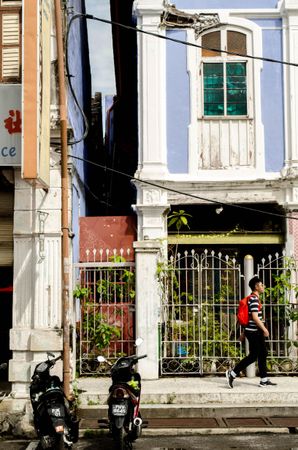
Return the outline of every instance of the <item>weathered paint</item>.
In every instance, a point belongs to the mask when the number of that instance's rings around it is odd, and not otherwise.
[[[98,262],[99,250],[102,249],[105,251],[109,249],[111,257],[115,248],[118,255],[121,248],[125,251],[124,256],[127,261],[134,261],[133,248],[133,243],[136,239],[136,221],[134,216],[106,216],[104,217],[80,217],[80,261],[83,262],[87,261],[86,256],[86,251],[89,250],[91,254],[89,259],[93,261],[93,249],[97,249],[96,258]],[[127,249],[132,251],[127,255]]]
[[[187,129],[189,122],[190,107],[189,94],[189,79],[186,64],[187,49],[182,44],[167,42],[167,134],[168,168],[171,173],[182,173],[187,172],[188,152],[188,140]],[[284,158],[283,81],[283,67],[279,64],[269,63],[264,62],[261,74],[261,98],[262,120],[264,127],[265,155],[265,169],[269,172],[276,172],[281,170]],[[218,125],[218,134],[215,128],[216,124],[214,118],[210,124],[214,129],[205,132],[209,122],[205,119],[203,129],[204,136],[198,136],[201,143],[200,149],[207,145],[205,154],[213,158],[211,166],[204,159],[204,155],[199,155],[199,165],[201,169],[214,168],[227,168],[233,165],[244,167],[249,167],[255,164],[253,156],[253,137],[251,125],[248,121],[246,131],[240,123],[238,128],[233,127],[243,136],[243,131],[247,136],[247,148],[239,147],[237,156],[231,147],[227,156],[218,145],[218,153],[212,156],[209,147],[216,151],[215,139],[216,135],[225,136],[222,126]],[[281,19],[258,20],[253,21],[262,28],[263,48],[263,57],[282,59],[282,40]],[[186,37],[184,31],[169,31],[168,35],[181,40]],[[232,143],[241,142],[236,136]],[[228,147],[223,141],[222,146]]]

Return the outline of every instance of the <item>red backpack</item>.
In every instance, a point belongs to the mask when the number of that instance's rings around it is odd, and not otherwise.
[[[251,294],[250,294],[239,301],[238,309],[237,314],[238,323],[242,326],[247,326],[249,322],[249,313],[248,302],[251,296]],[[261,309],[261,305],[259,302],[259,310]]]

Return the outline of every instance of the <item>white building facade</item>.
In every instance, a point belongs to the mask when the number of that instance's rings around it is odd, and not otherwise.
[[[169,38],[168,40],[142,33],[138,33],[139,152],[137,177],[154,185],[136,181],[137,201],[134,208],[138,216],[138,251],[143,259],[141,265],[146,266],[146,248],[155,246],[156,255],[165,242],[184,244],[179,236],[171,241],[167,228],[167,215],[170,210],[191,208],[197,228],[191,229],[188,243],[202,247],[208,243],[206,230],[221,233],[221,224],[211,217],[200,229],[200,224],[217,206],[236,205],[253,209],[244,221],[257,221],[254,209],[280,215],[281,223],[273,225],[270,217],[263,216],[255,227],[241,225],[237,240],[229,242],[240,252],[255,252],[257,256],[263,251],[274,252],[277,247],[298,259],[298,158],[297,153],[298,105],[297,35],[298,31],[298,0],[250,0],[238,2],[231,0],[177,0],[174,5],[164,0],[136,0],[134,4],[138,27],[143,31]],[[152,333],[156,329],[155,316],[149,324],[150,308],[158,315],[160,308],[158,295],[150,300],[144,298],[152,292],[144,283],[139,289],[138,306],[140,320],[137,325],[154,348],[158,349],[158,342],[152,343]],[[230,233],[238,219],[233,222],[231,217],[244,215],[241,210],[231,208],[222,234]],[[143,370],[152,378],[158,377],[158,357],[148,374],[144,363]],[[247,235],[255,233],[254,248],[249,251]],[[217,245],[226,246],[226,240],[219,237]],[[150,285],[152,281],[143,270],[143,275]]]

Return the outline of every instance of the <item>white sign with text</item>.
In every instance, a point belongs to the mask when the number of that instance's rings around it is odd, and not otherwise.
[[[21,166],[21,135],[22,129],[21,106],[21,85],[15,84],[0,84],[0,162],[0,166]]]

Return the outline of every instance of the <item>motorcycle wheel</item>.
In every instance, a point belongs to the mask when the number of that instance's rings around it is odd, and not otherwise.
[[[65,449],[63,435],[60,435],[57,439],[54,447],[53,450],[63,450]]]
[[[120,428],[113,427],[112,431],[112,435],[114,440],[115,445],[114,448],[118,450],[125,450],[125,431],[123,426]]]

